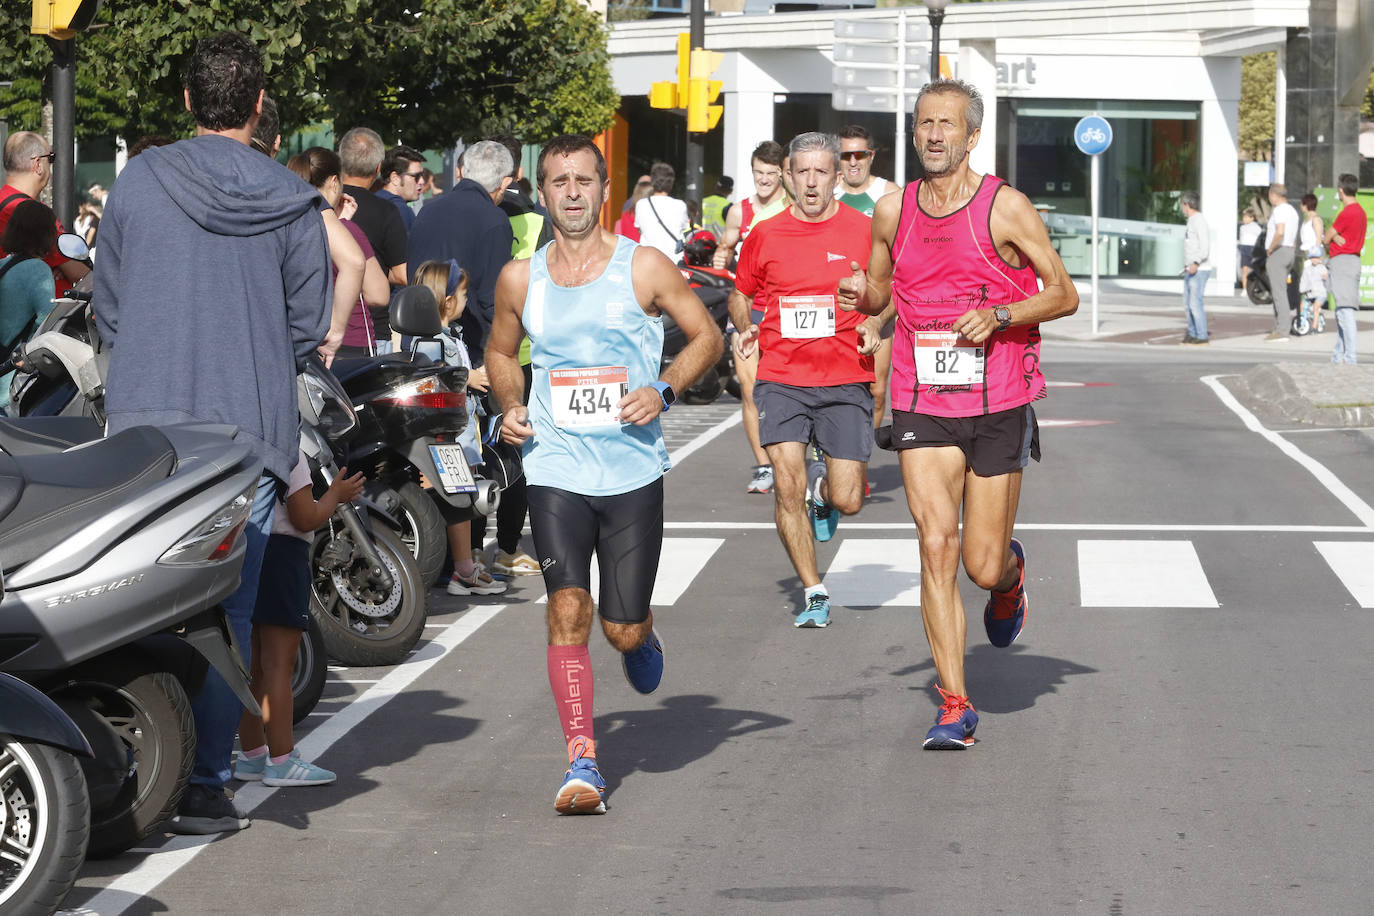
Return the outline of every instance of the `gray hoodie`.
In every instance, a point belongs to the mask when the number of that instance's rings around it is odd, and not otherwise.
[[[146,151],[129,162],[109,194],[102,221],[99,257],[94,276],[93,308],[106,345],[112,350],[105,395],[110,434],[132,426],[211,421],[237,425],[271,474],[286,481],[297,457],[298,426],[295,375],[327,332],[331,301],[331,272],[321,211],[327,205],[315,190],[277,162],[228,137],[207,135]]]

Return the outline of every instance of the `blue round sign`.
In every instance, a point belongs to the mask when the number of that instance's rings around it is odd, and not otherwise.
[[[1078,149],[1086,155],[1097,155],[1103,153],[1110,147],[1112,140],[1112,130],[1108,120],[1096,115],[1090,115],[1079,120],[1074,129],[1074,141]]]

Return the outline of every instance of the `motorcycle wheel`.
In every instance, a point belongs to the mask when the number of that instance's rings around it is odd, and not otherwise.
[[[1259,278],[1257,273],[1252,272],[1246,282],[1246,294],[1252,303],[1258,305],[1271,305],[1273,301],[1272,293],[1268,288]]]
[[[312,549],[312,587],[309,609],[319,624],[329,656],[344,665],[359,667],[390,666],[402,661],[417,642],[425,622],[425,589],[416,561],[397,535],[383,526],[373,526],[374,546],[393,578],[392,588],[384,593],[373,584],[367,574],[365,561],[353,555],[348,541],[352,536],[344,529],[323,528],[316,536]],[[339,540],[349,559],[340,568],[332,569],[322,561],[326,548]]]
[[[91,823],[88,856],[98,858],[114,856],[136,845],[176,812],[193,766],[196,735],[189,698],[178,679],[166,671],[150,671],[138,664],[101,662],[74,670],[49,695],[73,718],[96,752],[95,759],[81,761],[91,799]]]
[[[436,507],[430,494],[414,482],[407,482],[396,491],[401,505],[400,519],[402,526],[400,537],[417,561],[423,583],[427,589],[438,581],[445,559],[447,547],[447,529],[443,517]]]
[[[328,654],[318,620],[311,616],[307,630],[302,633],[291,681],[293,700],[293,723],[299,723],[317,706],[325,686],[327,675]]]
[[[7,735],[0,735],[0,847],[4,854],[0,861],[0,913],[55,914],[76,880],[86,854],[90,825],[90,804],[85,780],[77,758],[69,752],[47,745],[17,740]]]

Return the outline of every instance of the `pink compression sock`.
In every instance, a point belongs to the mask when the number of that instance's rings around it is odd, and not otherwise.
[[[584,738],[589,748],[585,756],[594,757],[592,705],[594,693],[594,681],[587,645],[574,646],[549,646],[547,650],[547,665],[548,675],[565,738],[571,750],[574,740]]]

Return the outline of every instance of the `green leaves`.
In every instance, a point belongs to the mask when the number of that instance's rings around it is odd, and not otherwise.
[[[98,19],[106,27],[78,36],[78,136],[87,137],[119,132],[131,138],[153,132],[185,135],[192,126],[182,104],[181,73],[196,40],[227,28],[247,33],[264,53],[269,92],[277,101],[285,131],[321,121],[332,121],[339,132],[360,124],[376,128],[389,142],[399,140],[421,148],[445,147],[458,139],[504,129],[533,143],[564,131],[596,132],[609,126],[620,101],[611,83],[604,22],[581,4],[567,0],[139,0],[107,0]],[[50,55],[43,41],[28,37],[28,4],[0,4],[0,38],[11,47],[13,89],[0,91],[0,116],[9,117],[12,129],[35,126]]]

